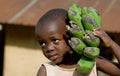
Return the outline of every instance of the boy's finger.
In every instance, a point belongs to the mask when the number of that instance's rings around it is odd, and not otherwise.
[[[98,27],[98,28],[93,29],[93,31],[100,31],[102,29]]]

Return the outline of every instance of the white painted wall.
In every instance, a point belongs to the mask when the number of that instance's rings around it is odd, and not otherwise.
[[[38,43],[37,43],[34,33],[34,27],[29,27],[14,25],[16,26],[9,25],[6,29],[6,38],[5,42],[4,59],[4,70],[3,74],[5,74],[2,76],[36,76],[36,74],[41,64],[47,61],[48,61],[43,55]]]
[[[48,60],[45,58],[40,50],[29,49],[27,48],[22,48],[13,46],[9,46],[9,45],[5,47],[5,59],[4,64],[5,62],[4,67],[4,75],[2,76],[36,76],[37,71],[39,68],[42,62],[43,63]]]

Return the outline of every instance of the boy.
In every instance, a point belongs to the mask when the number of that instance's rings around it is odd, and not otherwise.
[[[41,66],[38,72],[37,76],[97,76],[96,68],[110,75],[115,76],[120,76],[120,70],[117,66],[110,62],[106,60],[99,58],[97,58],[95,59],[96,63],[94,67],[91,71],[90,73],[83,74],[76,71],[77,63],[81,56],[74,52],[68,44],[68,42],[67,42],[70,37],[68,33],[67,32],[66,25],[69,25],[69,22],[67,18],[67,11],[63,9],[53,9],[49,11],[44,15],[42,16],[38,22],[37,26],[36,27],[36,35],[38,39],[40,45],[42,49],[43,54],[48,58],[51,62],[43,64]],[[94,35],[95,35],[101,38],[106,45],[107,47],[111,47],[113,50],[113,52],[118,60],[119,63],[120,63],[120,48],[106,33],[102,30],[98,28],[94,30]],[[119,65],[120,65],[120,64],[116,64]]]

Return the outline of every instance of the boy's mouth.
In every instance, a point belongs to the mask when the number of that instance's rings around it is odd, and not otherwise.
[[[52,55],[50,55],[49,58],[51,61],[55,61],[58,57],[58,55],[56,54]]]

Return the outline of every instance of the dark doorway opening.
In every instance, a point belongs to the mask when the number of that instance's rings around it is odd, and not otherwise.
[[[2,25],[0,25],[0,76],[3,76],[3,68],[4,56],[4,50],[5,38],[5,31]]]

